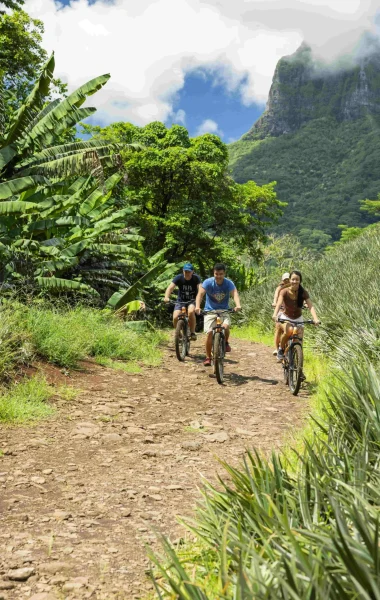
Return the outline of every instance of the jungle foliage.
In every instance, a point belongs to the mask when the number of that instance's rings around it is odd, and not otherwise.
[[[327,117],[313,120],[304,125],[295,133],[258,140],[243,139],[228,146],[233,177],[241,183],[253,178],[260,186],[274,180],[278,183],[276,189],[279,199],[287,203],[283,216],[276,226],[272,227],[272,231],[280,234],[293,232],[310,238],[314,229],[336,241],[340,236],[338,225],[362,227],[374,222],[373,216],[360,210],[359,201],[366,197],[375,199],[380,189],[379,157],[380,153],[380,119],[372,116],[352,121],[339,123],[332,118]],[[319,233],[320,249],[329,244],[328,238],[322,239]]]
[[[125,197],[129,205],[138,207],[132,222],[144,232],[144,249],[149,256],[164,247],[168,248],[167,258],[175,262],[190,258],[204,276],[208,274],[213,262],[223,260],[229,265],[231,275],[241,267],[240,256],[244,253],[251,257],[257,257],[260,253],[261,242],[265,240],[267,227],[280,216],[283,205],[277,198],[273,182],[260,187],[252,180],[242,185],[236,184],[229,175],[227,146],[216,135],[208,134],[190,139],[186,129],[178,124],[168,128],[160,122],[154,122],[141,128],[128,123],[116,123],[104,128],[85,126],[83,131],[93,134],[93,139],[104,140],[109,143],[139,143],[144,146],[139,153],[122,153],[124,167],[128,175],[128,185],[125,189]]]

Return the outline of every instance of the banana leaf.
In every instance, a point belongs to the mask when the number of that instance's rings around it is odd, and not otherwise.
[[[108,305],[116,310],[117,310],[123,307],[128,303],[136,299],[136,297],[143,289],[145,287],[151,283],[165,267],[167,263],[166,261],[160,263],[154,267],[144,275],[136,282],[125,291],[119,291],[114,293],[108,301]]]
[[[32,175],[34,176],[23,177],[9,180],[0,184],[0,200],[6,199],[14,195],[18,195],[25,190],[32,188],[36,188],[40,184],[49,185],[49,181],[45,177],[38,175]]]
[[[97,291],[91,287],[85,284],[75,281],[60,278],[52,277],[37,277],[36,280],[40,287],[46,289],[52,290],[67,291],[73,291],[84,292],[92,295],[99,296]]]
[[[23,135],[25,130],[35,116],[36,112],[42,109],[45,98],[49,92],[50,84],[52,80],[55,63],[54,59],[54,55],[53,53],[45,64],[37,81],[33,89],[14,117],[6,139],[4,145],[9,145]]]
[[[34,203],[29,202],[15,201],[5,201],[0,203],[0,215],[23,214],[28,214],[32,212],[39,212],[39,205]]]

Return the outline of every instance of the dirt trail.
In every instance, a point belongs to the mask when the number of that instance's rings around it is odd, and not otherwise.
[[[83,391],[74,401],[57,401],[59,411],[53,419],[32,427],[0,428],[0,448],[4,454],[0,459],[0,598],[44,600],[93,598],[99,600],[142,598],[151,585],[144,574],[147,564],[143,542],[155,542],[154,529],[169,535],[174,539],[184,531],[175,522],[176,515],[190,513],[197,497],[202,475],[212,480],[218,468],[215,455],[234,463],[241,458],[245,447],[254,445],[265,452],[280,445],[287,431],[300,425],[305,409],[305,393],[294,399],[282,382],[282,370],[265,346],[232,339],[233,352],[228,356],[225,385],[221,387],[202,364],[203,338],[191,346],[191,357],[184,363],[178,363],[170,342],[162,367],[134,374],[107,369],[88,363],[85,373],[74,373],[69,382]],[[58,370],[50,369],[50,374],[63,378]]]

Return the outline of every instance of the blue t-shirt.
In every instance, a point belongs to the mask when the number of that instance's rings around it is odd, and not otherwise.
[[[229,300],[230,292],[235,289],[235,285],[231,280],[224,278],[222,285],[218,285],[215,280],[215,276],[207,279],[202,283],[202,287],[206,290],[206,296],[205,311],[221,309],[228,309],[229,305]]]

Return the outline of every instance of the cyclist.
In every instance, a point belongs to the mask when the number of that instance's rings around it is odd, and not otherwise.
[[[289,319],[300,324],[300,336],[302,340],[302,322],[303,324],[302,308],[304,304],[309,308],[315,325],[320,324],[314,307],[310,299],[309,294],[302,286],[302,274],[298,271],[292,271],[290,274],[290,287],[285,289],[280,292],[274,312],[272,317],[275,321],[279,318],[282,334],[278,350],[277,357],[280,362],[284,357],[284,351],[287,341],[290,337],[292,328],[290,324],[285,322],[281,324],[281,319]],[[280,315],[279,313],[282,305],[284,307]]]
[[[282,276],[280,285],[278,285],[275,291],[272,307],[276,307],[277,302],[279,294],[283,289],[289,287],[290,283],[290,273],[286,272]],[[275,327],[275,336],[274,340],[275,350],[273,351],[273,355],[277,355],[279,344],[280,346],[281,330],[281,325],[276,322]]]
[[[196,306],[195,310],[196,314],[200,314],[200,307],[202,299],[206,294],[205,312],[216,310],[227,310],[229,307],[229,299],[231,295],[235,303],[235,312],[241,309],[239,294],[233,282],[225,277],[226,266],[222,263],[216,263],[213,270],[214,276],[207,279],[200,285],[196,300]],[[216,322],[216,314],[206,315],[204,319],[204,330],[207,334],[206,341],[206,357],[204,361],[204,366],[211,366],[212,338],[212,330]],[[226,346],[225,348],[226,352],[230,352],[231,348],[228,342],[230,331],[230,320],[228,314],[221,315],[225,332]]]
[[[165,302],[169,302],[170,296],[176,287],[178,287],[178,292],[177,301],[174,307],[173,318],[173,324],[175,329],[178,321],[178,317],[181,311],[181,303],[190,302],[187,306],[188,309],[189,323],[191,334],[191,340],[195,341],[197,337],[195,333],[196,324],[195,309],[195,300],[201,281],[200,277],[194,273],[194,267],[190,262],[186,262],[183,266],[183,272],[175,277],[174,278],[166,290],[164,300]]]

